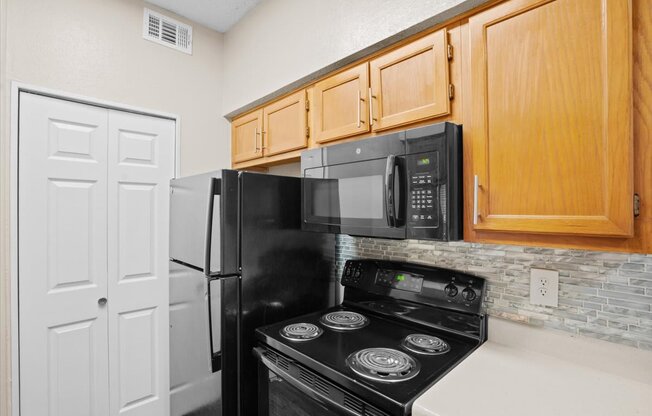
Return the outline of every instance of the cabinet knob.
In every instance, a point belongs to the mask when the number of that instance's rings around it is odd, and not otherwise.
[[[99,299],[98,300],[98,305],[102,306],[106,305],[107,301],[107,299],[103,297]]]

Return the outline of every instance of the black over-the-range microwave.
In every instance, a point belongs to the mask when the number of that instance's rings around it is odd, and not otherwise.
[[[409,238],[448,241],[462,239],[462,126],[450,123],[439,123],[431,125],[362,140],[309,150],[302,153],[301,162],[303,180],[302,195],[303,205],[302,217],[304,230],[374,237],[401,239]]]

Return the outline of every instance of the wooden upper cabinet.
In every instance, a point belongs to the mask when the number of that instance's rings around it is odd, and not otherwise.
[[[243,162],[263,157],[262,147],[263,115],[263,111],[259,110],[240,117],[232,121],[232,160],[234,163]]]
[[[265,107],[263,111],[264,115],[264,156],[270,156],[307,147],[308,142],[306,98],[306,91],[302,90]]]
[[[318,82],[314,85],[312,117],[314,131],[313,138],[315,142],[322,143],[370,131],[368,119],[368,102],[367,98],[369,81],[368,74],[368,65],[366,62]]]
[[[373,116],[372,127],[374,131],[450,114],[448,45],[446,28],[431,34],[370,61],[371,95]]]
[[[633,179],[631,10],[629,0],[510,0],[469,18],[470,52],[470,120],[465,119],[464,134],[472,146],[472,171],[469,176],[478,178],[475,230],[625,237],[633,236]],[[474,194],[470,189],[466,199]]]

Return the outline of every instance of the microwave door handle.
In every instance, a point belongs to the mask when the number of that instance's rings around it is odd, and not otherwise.
[[[387,220],[387,225],[390,227],[396,227],[396,205],[394,187],[394,178],[396,166],[396,155],[389,155],[386,162],[384,194],[385,200],[385,208]]]
[[[208,204],[206,223],[205,242],[204,269],[204,273],[208,275],[211,274],[211,257],[213,222],[213,214],[215,207],[214,200],[216,195],[220,195],[221,185],[221,180],[217,178],[211,178],[211,182],[209,187]]]
[[[214,353],[213,336],[213,310],[212,305],[211,282],[220,279],[216,276],[207,276],[207,302],[208,310],[209,342],[209,350],[211,366],[212,372],[214,373],[221,370],[221,351]]]
[[[407,168],[403,159],[397,157],[395,175],[398,175],[398,180],[394,181],[398,184],[398,190],[393,190],[398,192],[398,194],[394,193],[394,215],[396,228],[397,227],[405,225],[405,198],[407,198],[407,186],[408,182],[407,175]]]
[[[353,411],[345,407],[341,404],[321,393],[307,386],[280,368],[265,356],[265,350],[256,346],[253,350],[254,355],[260,360],[260,362],[273,372],[278,375],[289,384],[301,392],[305,394],[314,400],[327,406],[334,407],[345,415],[354,416],[359,416],[359,413]]]

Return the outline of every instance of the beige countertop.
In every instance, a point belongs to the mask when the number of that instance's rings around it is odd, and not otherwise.
[[[577,338],[561,332],[531,327],[490,317],[489,326],[489,340],[414,402],[412,416],[466,416],[470,415],[521,416],[589,416],[622,416],[637,415],[652,416],[652,352],[583,337]]]

